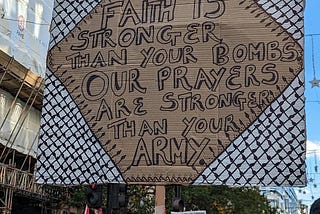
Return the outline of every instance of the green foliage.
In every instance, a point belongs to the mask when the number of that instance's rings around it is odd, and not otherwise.
[[[129,198],[129,213],[136,214],[134,213],[141,214],[150,214],[154,213],[155,202],[153,194],[150,194],[150,186],[132,185],[131,185],[128,192]]]
[[[270,214],[276,214],[276,209],[270,207],[267,200],[262,196],[257,188],[234,187],[222,186],[189,186],[187,187],[182,187],[182,194],[181,199],[185,202],[186,210],[206,210],[208,214],[250,214],[254,213],[261,214],[259,213]],[[167,187],[166,192],[166,198],[172,198],[174,194],[174,187]],[[171,200],[166,200],[166,207],[168,211],[171,210]]]
[[[68,200],[63,202],[70,207],[84,208],[86,206],[87,200],[87,186],[76,186],[78,187],[74,187],[68,188],[69,196]],[[107,185],[103,185],[102,188],[102,206],[106,206],[107,204],[107,197],[106,199],[107,193]]]
[[[266,198],[262,196],[257,188],[236,187],[220,186],[182,186],[181,188],[182,200],[185,202],[186,210],[206,210],[208,214],[267,214],[275,214],[277,213],[276,209],[270,207]],[[150,191],[150,186],[130,185],[127,193],[129,198],[128,211],[127,213],[134,214],[154,214],[155,200],[154,196]],[[71,188],[70,192],[70,197],[67,203],[72,207],[84,207],[86,202],[86,187],[78,187],[76,188]],[[172,205],[172,199],[176,193],[174,193],[175,187],[173,186],[166,186],[166,207],[167,213],[170,213]],[[107,186],[103,186],[103,206],[107,206]]]
[[[85,207],[86,201],[86,188],[88,187],[82,186],[78,187],[69,188],[70,195],[70,199],[67,201],[67,205],[71,206],[72,207]]]
[[[129,209],[122,213],[139,214],[150,214],[154,213],[154,209],[155,205],[154,200],[154,195],[150,193],[150,187],[148,186],[134,185],[130,185],[128,189],[127,195],[129,199],[128,208]],[[65,203],[71,207],[85,207],[86,202],[86,198],[87,186],[80,186],[78,187],[73,187],[69,189],[69,199]],[[107,207],[107,185],[102,186],[103,202],[103,207]]]

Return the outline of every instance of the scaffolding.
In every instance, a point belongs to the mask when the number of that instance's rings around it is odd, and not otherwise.
[[[57,188],[46,189],[46,187],[35,183],[34,173],[35,157],[32,157],[30,153],[33,146],[38,140],[38,133],[35,137],[28,152],[21,153],[15,150],[14,146],[18,140],[18,136],[25,124],[28,115],[32,108],[34,108],[40,111],[41,109],[44,84],[44,79],[41,77],[33,73],[7,54],[0,50],[0,88],[9,93],[14,97],[9,108],[5,109],[6,113],[0,120],[0,132],[7,123],[10,117],[8,115],[12,114],[15,105],[18,100],[25,103],[19,116],[14,126],[10,128],[10,133],[6,136],[1,135],[0,154],[0,214],[11,214],[13,207],[13,200],[15,196],[32,199],[44,204],[48,202],[57,201],[61,198],[64,193]],[[47,213],[46,210],[40,213]],[[30,144],[30,142],[21,142],[26,143]],[[38,130],[33,131],[38,132]]]
[[[36,198],[43,201],[47,197],[44,193],[42,186],[35,183],[34,180],[34,175],[25,171],[20,170],[16,168],[0,163],[0,186],[3,192],[3,196],[0,200],[1,206],[0,204],[1,214],[10,214],[12,209],[12,203],[13,193],[16,193],[30,197]]]

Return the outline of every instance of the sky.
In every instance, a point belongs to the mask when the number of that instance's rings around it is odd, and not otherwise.
[[[296,188],[296,191],[298,198],[302,203],[310,206],[316,199],[320,198],[320,87],[312,87],[310,81],[314,79],[320,80],[320,0],[306,0],[305,13],[305,81],[306,115],[306,125],[307,147],[307,157],[306,161],[307,167],[307,186],[303,188]]]

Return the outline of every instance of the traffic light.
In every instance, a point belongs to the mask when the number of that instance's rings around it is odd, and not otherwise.
[[[102,186],[94,184],[90,184],[92,185],[88,186],[87,193],[87,204],[89,208],[93,208],[96,209],[101,208],[102,204]]]
[[[183,212],[184,210],[184,201],[182,200],[178,197],[174,197],[172,201],[172,211],[175,212]]]
[[[320,212],[320,198],[316,200],[311,206],[310,210],[310,214],[319,214]]]
[[[184,202],[181,198],[181,190],[182,192],[181,186],[177,186],[176,184],[175,189],[175,196],[172,200],[172,211],[175,212],[180,212],[184,211]]]
[[[128,199],[126,195],[127,190],[127,186],[124,184],[109,184],[108,187],[108,207],[111,209],[115,209],[126,208],[128,200],[126,199]]]

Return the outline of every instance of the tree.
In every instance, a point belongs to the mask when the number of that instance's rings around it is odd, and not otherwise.
[[[239,187],[217,186],[181,186],[181,195],[186,207],[186,210],[206,210],[208,214],[250,214],[254,213],[261,214],[276,214],[277,210],[271,207],[265,197],[261,195],[258,188],[250,187]],[[154,214],[154,196],[151,191],[153,189],[148,186],[136,185],[129,185],[128,190],[129,203],[127,213],[134,214],[138,213],[141,214]],[[71,206],[84,207],[86,199],[85,198],[85,187],[79,187],[77,188],[73,188],[73,191],[69,192],[71,197],[68,201]],[[172,206],[172,200],[175,195],[175,186],[166,186],[166,210],[170,213]],[[107,187],[104,186],[103,191],[105,196],[107,195]],[[106,197],[104,198],[103,206],[106,206]]]
[[[130,185],[129,192],[128,190],[129,200],[129,213],[146,214],[152,214],[154,213],[155,203],[155,199],[153,194],[150,194],[151,189],[150,186],[134,185]]]
[[[127,195],[129,199],[129,203],[127,209],[122,208],[120,213],[141,214],[154,214],[154,196],[150,192],[150,186],[134,185],[130,185],[127,191]],[[70,188],[69,195],[69,199],[64,201],[70,206],[73,207],[84,208],[86,203],[86,196],[87,186],[79,186]],[[105,207],[107,206],[107,184],[102,186],[103,197],[102,206]]]
[[[238,187],[218,186],[189,186],[185,187],[182,187],[181,193],[181,198],[184,200],[187,210],[206,210],[208,214],[250,214],[254,213],[275,214],[277,209],[271,207],[268,203],[267,199],[261,195],[257,188]],[[168,199],[173,197],[174,193],[174,187],[168,186],[166,189],[166,198]],[[166,209],[171,211],[171,201],[166,199]]]

